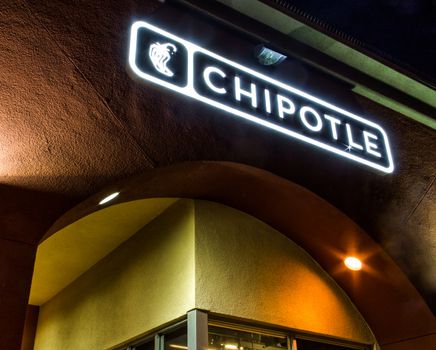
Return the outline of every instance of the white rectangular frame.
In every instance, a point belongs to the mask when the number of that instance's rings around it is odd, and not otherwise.
[[[393,159],[387,135],[383,128],[379,125],[373,122],[349,112],[341,108],[291,86],[283,83],[214,53],[144,21],[137,21],[132,24],[128,59],[130,68],[135,74],[141,78],[200,101],[217,108],[255,123],[334,153],[385,173],[392,173],[394,169]],[[388,160],[388,166],[384,166],[360,157],[350,153],[345,150],[341,150],[319,141],[280,126],[226,105],[201,95],[196,92],[194,88],[194,68],[193,64],[195,52],[201,52],[215,59],[247,73],[290,92],[335,111],[350,118],[377,129],[382,134]],[[142,71],[136,64],[138,32],[140,28],[145,28],[179,43],[183,45],[187,49],[188,55],[188,81],[186,86],[181,87],[155,77]]]

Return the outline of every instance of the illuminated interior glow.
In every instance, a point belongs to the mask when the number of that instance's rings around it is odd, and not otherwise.
[[[238,350],[238,346],[234,344],[225,344],[224,347],[225,349],[232,350]]]
[[[141,78],[179,93],[190,97],[214,107],[235,115],[255,123],[326,150],[345,158],[349,159],[386,173],[392,173],[394,169],[394,165],[388,138],[386,133],[381,126],[369,120],[356,115],[339,107],[291,86],[278,81],[216,54],[181,38],[144,21],[137,21],[132,24],[129,51],[129,64],[130,68],[135,74]],[[342,150],[320,141],[252,115],[201,95],[194,89],[194,61],[193,57],[196,52],[203,53],[215,59],[281,88],[357,121],[377,129],[383,137],[386,153],[388,166],[385,166],[368,160],[345,150]],[[136,64],[136,54],[138,43],[138,32],[140,28],[146,28],[152,31],[184,45],[188,53],[188,81],[186,86],[181,87],[164,80],[155,77],[142,71]],[[362,146],[357,143],[357,146],[350,144],[353,147],[364,150]],[[283,118],[285,110],[283,108],[282,112]],[[291,107],[287,108],[292,111]]]
[[[106,197],[101,200],[101,201],[97,204],[102,205],[112,200],[119,195],[120,192],[115,192]]]
[[[347,268],[351,269],[349,270],[357,271],[361,270],[362,266],[362,263],[358,258],[354,257],[348,257],[344,260],[344,264],[345,264]]]

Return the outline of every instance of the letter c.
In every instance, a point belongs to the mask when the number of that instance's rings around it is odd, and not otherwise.
[[[226,75],[223,71],[216,67],[210,66],[204,70],[203,75],[204,80],[207,86],[213,91],[220,94],[226,94],[227,92],[225,88],[223,87],[218,87],[211,82],[210,77],[212,73],[213,73],[217,74],[223,78],[227,77],[226,76]]]

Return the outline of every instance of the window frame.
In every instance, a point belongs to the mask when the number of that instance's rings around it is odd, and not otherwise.
[[[123,343],[126,345],[110,348],[116,350],[135,350],[135,347],[150,341],[154,341],[154,350],[165,350],[165,335],[177,329],[186,325],[187,329],[187,350],[207,350],[209,339],[209,326],[237,331],[261,334],[267,336],[283,337],[287,339],[287,350],[297,350],[297,343],[298,339],[318,342],[331,345],[341,346],[351,350],[374,350],[378,349],[377,344],[367,344],[355,342],[345,339],[331,337],[324,335],[283,328],[278,326],[268,325],[264,325],[257,323],[233,319],[214,314],[203,310],[193,309],[187,313],[185,318],[167,326],[149,333],[141,338]]]

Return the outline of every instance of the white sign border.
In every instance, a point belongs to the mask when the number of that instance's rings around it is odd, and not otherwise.
[[[291,86],[271,78],[223,57],[176,36],[149,23],[144,21],[135,21],[131,27],[131,34],[128,59],[130,67],[135,74],[144,79],[169,89],[185,95],[220,109],[269,128],[292,137],[329,151],[338,155],[344,157],[386,173],[392,173],[394,170],[393,160],[387,135],[383,128],[377,124],[347,111]],[[298,95],[307,99],[379,130],[383,137],[389,166],[385,167],[381,165],[367,160],[350,153],[345,150],[343,151],[329,145],[267,121],[200,95],[194,90],[194,76],[193,57],[195,52],[201,52],[215,59],[245,72],[288,91]],[[139,28],[145,28],[178,42],[186,47],[188,54],[188,84],[184,87],[177,86],[148,74],[140,70],[136,64],[136,55],[138,34]]]

